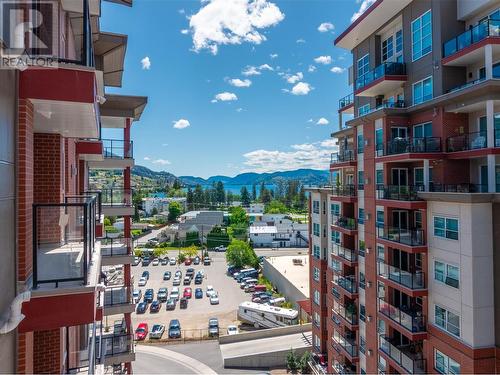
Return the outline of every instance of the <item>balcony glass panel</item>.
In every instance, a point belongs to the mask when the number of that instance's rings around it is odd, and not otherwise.
[[[99,363],[103,363],[106,357],[111,357],[128,353],[132,353],[134,348],[134,344],[133,335],[125,333],[125,334],[114,335],[104,336],[98,336],[96,342],[96,357]]]
[[[379,299],[379,312],[386,316],[406,329],[411,332],[415,333],[424,332],[426,331],[425,318],[420,311],[411,311],[408,309],[403,310],[396,307],[387,302],[382,299]]]
[[[359,90],[370,84],[375,81],[387,75],[406,75],[406,67],[404,63],[396,62],[385,62],[356,80],[356,90]]]
[[[357,325],[358,323],[357,313],[356,306],[352,303],[349,305],[344,306],[335,300],[334,301],[333,308],[333,312],[340,316],[352,325]]]
[[[428,153],[441,152],[441,137],[422,137],[420,138],[396,138],[386,143],[386,144],[384,155],[392,155],[408,153]],[[384,150],[380,150],[381,146],[379,144],[377,152],[377,156],[382,156],[381,153]]]
[[[500,20],[492,19],[486,19],[470,29],[443,44],[443,55],[445,58],[454,54],[490,36],[500,36]]]
[[[119,159],[133,158],[133,141],[127,142],[123,140],[111,139],[102,139],[104,158]]]
[[[423,353],[415,350],[415,345],[399,346],[393,345],[390,338],[381,335],[379,338],[380,342],[380,350],[381,350],[398,364],[411,374],[426,374],[426,361],[423,357]]]
[[[333,194],[337,196],[345,196],[352,197],[356,196],[357,190],[356,186],[351,184],[352,185],[342,185],[334,186],[333,189]]]
[[[106,189],[102,190],[102,201],[103,205],[108,206],[132,206],[132,189],[114,188],[111,189]]]
[[[447,140],[447,152],[452,152],[473,150],[487,148],[487,131],[481,131],[450,137]]]
[[[356,230],[357,228],[357,223],[356,219],[342,216],[332,216],[332,224],[339,227],[349,230]]]
[[[119,287],[114,287],[106,288],[104,292],[104,307],[109,307],[123,305],[132,304],[132,288],[128,286],[121,286]]]
[[[350,94],[339,100],[339,110],[340,110],[354,103],[354,94],[350,93],[352,94]]]
[[[101,240],[101,256],[105,257],[120,256],[128,255],[130,253],[129,248],[131,247],[132,241],[130,238],[105,238]]]
[[[485,184],[473,184],[469,183],[455,184],[448,184],[430,183],[429,188],[430,192],[442,192],[465,193],[483,193],[488,192],[488,186]]]
[[[356,160],[356,156],[353,149],[344,149],[346,150],[341,150],[337,153],[332,153],[331,156],[331,164],[347,162],[355,161]]]
[[[356,344],[354,339],[347,339],[349,338],[343,336],[336,330],[334,330],[333,341],[339,345],[353,358],[358,356],[358,347]]]
[[[353,250],[348,249],[338,244],[332,244],[332,250],[333,254],[344,259],[351,262],[356,262],[357,260],[357,255],[355,251]]]
[[[339,286],[350,293],[357,293],[357,285],[356,280],[354,276],[348,276],[334,275],[333,283]]]
[[[379,225],[381,226],[377,226],[377,237],[383,239],[394,242],[404,244],[410,246],[421,246],[425,245],[425,238],[423,229],[410,229],[402,228],[387,226],[383,226]]]
[[[425,190],[425,185],[377,185],[377,199],[395,200],[404,201],[418,201],[423,200],[418,196],[418,192],[421,192]]]
[[[414,290],[425,289],[425,276],[424,272],[420,271],[416,271],[416,273],[412,273],[400,269],[382,262],[378,262],[378,274],[382,277],[392,281],[405,287]]]

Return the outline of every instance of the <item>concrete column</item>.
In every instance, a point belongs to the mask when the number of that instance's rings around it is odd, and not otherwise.
[[[492,54],[493,56],[492,50],[492,46],[491,44],[487,44],[484,49],[485,57],[484,55],[485,61],[485,65],[486,79],[492,79],[493,75],[492,73],[493,63],[493,59]]]
[[[430,164],[428,159],[424,159],[423,164],[423,170],[424,188],[427,193],[429,190],[429,180],[430,168]]]
[[[494,122],[494,101],[492,100],[487,100],[486,103],[486,108],[487,130],[487,147],[490,148],[496,147],[495,146]]]
[[[496,192],[496,172],[495,174],[496,167],[496,156],[491,154],[487,156],[488,179],[488,193],[492,193]]]

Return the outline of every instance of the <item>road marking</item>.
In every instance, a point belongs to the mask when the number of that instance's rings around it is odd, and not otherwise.
[[[193,358],[177,352],[156,346],[138,345],[136,347],[136,352],[140,352],[153,355],[158,356],[162,358],[170,360],[184,367],[188,368],[194,372],[199,374],[216,375],[218,374],[208,366],[201,362]]]

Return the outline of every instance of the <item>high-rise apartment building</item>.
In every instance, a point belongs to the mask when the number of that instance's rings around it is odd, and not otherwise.
[[[42,64],[48,57],[14,68],[3,65],[0,74],[0,235],[2,242],[0,249],[0,373],[131,373],[135,356],[130,315],[135,307],[132,297],[131,263],[133,258],[130,228],[133,212],[130,172],[134,163],[130,129],[133,122],[139,120],[147,101],[146,97],[125,96],[106,93],[106,87],[121,87],[127,36],[100,30],[101,0],[57,0],[33,2],[0,1],[3,13],[2,23],[9,19],[17,25],[30,25],[38,38],[57,47],[50,52],[51,64]],[[112,186],[94,188],[88,184],[90,169],[111,169],[123,171]],[[123,217],[125,231],[122,238],[107,238],[103,225],[105,216]],[[112,140],[103,139],[100,132],[105,128],[123,129],[123,136]],[[115,277],[105,277],[103,272],[108,267],[116,267]],[[117,4],[131,6],[132,0],[112,0]],[[26,47],[26,55],[37,53],[30,47]],[[11,46],[6,39],[2,51]],[[12,10],[13,18],[5,15]]]
[[[353,63],[349,76],[354,92],[339,101],[339,130],[331,135],[338,140],[339,150],[331,158],[331,186],[310,189],[311,255],[311,296],[314,352],[328,356],[328,371],[339,373],[494,373],[499,371],[500,319],[500,207],[497,193],[500,189],[500,74],[500,2],[496,0],[377,0],[335,40],[335,45],[352,53]]]

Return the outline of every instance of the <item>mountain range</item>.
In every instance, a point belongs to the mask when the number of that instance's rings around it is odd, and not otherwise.
[[[177,176],[165,171],[157,172],[143,166],[134,166],[132,170],[132,174],[141,177],[145,177],[171,183],[177,179],[183,184],[189,186],[194,186],[198,184],[203,185],[210,185],[215,182],[221,181],[226,185],[237,185],[272,184],[279,180],[300,180],[301,183],[307,185],[314,185],[323,184],[327,182],[329,178],[329,171],[306,169],[299,169],[291,171],[286,171],[267,173],[243,173],[232,177],[220,175],[212,176],[206,179],[200,177],[190,176]]]

